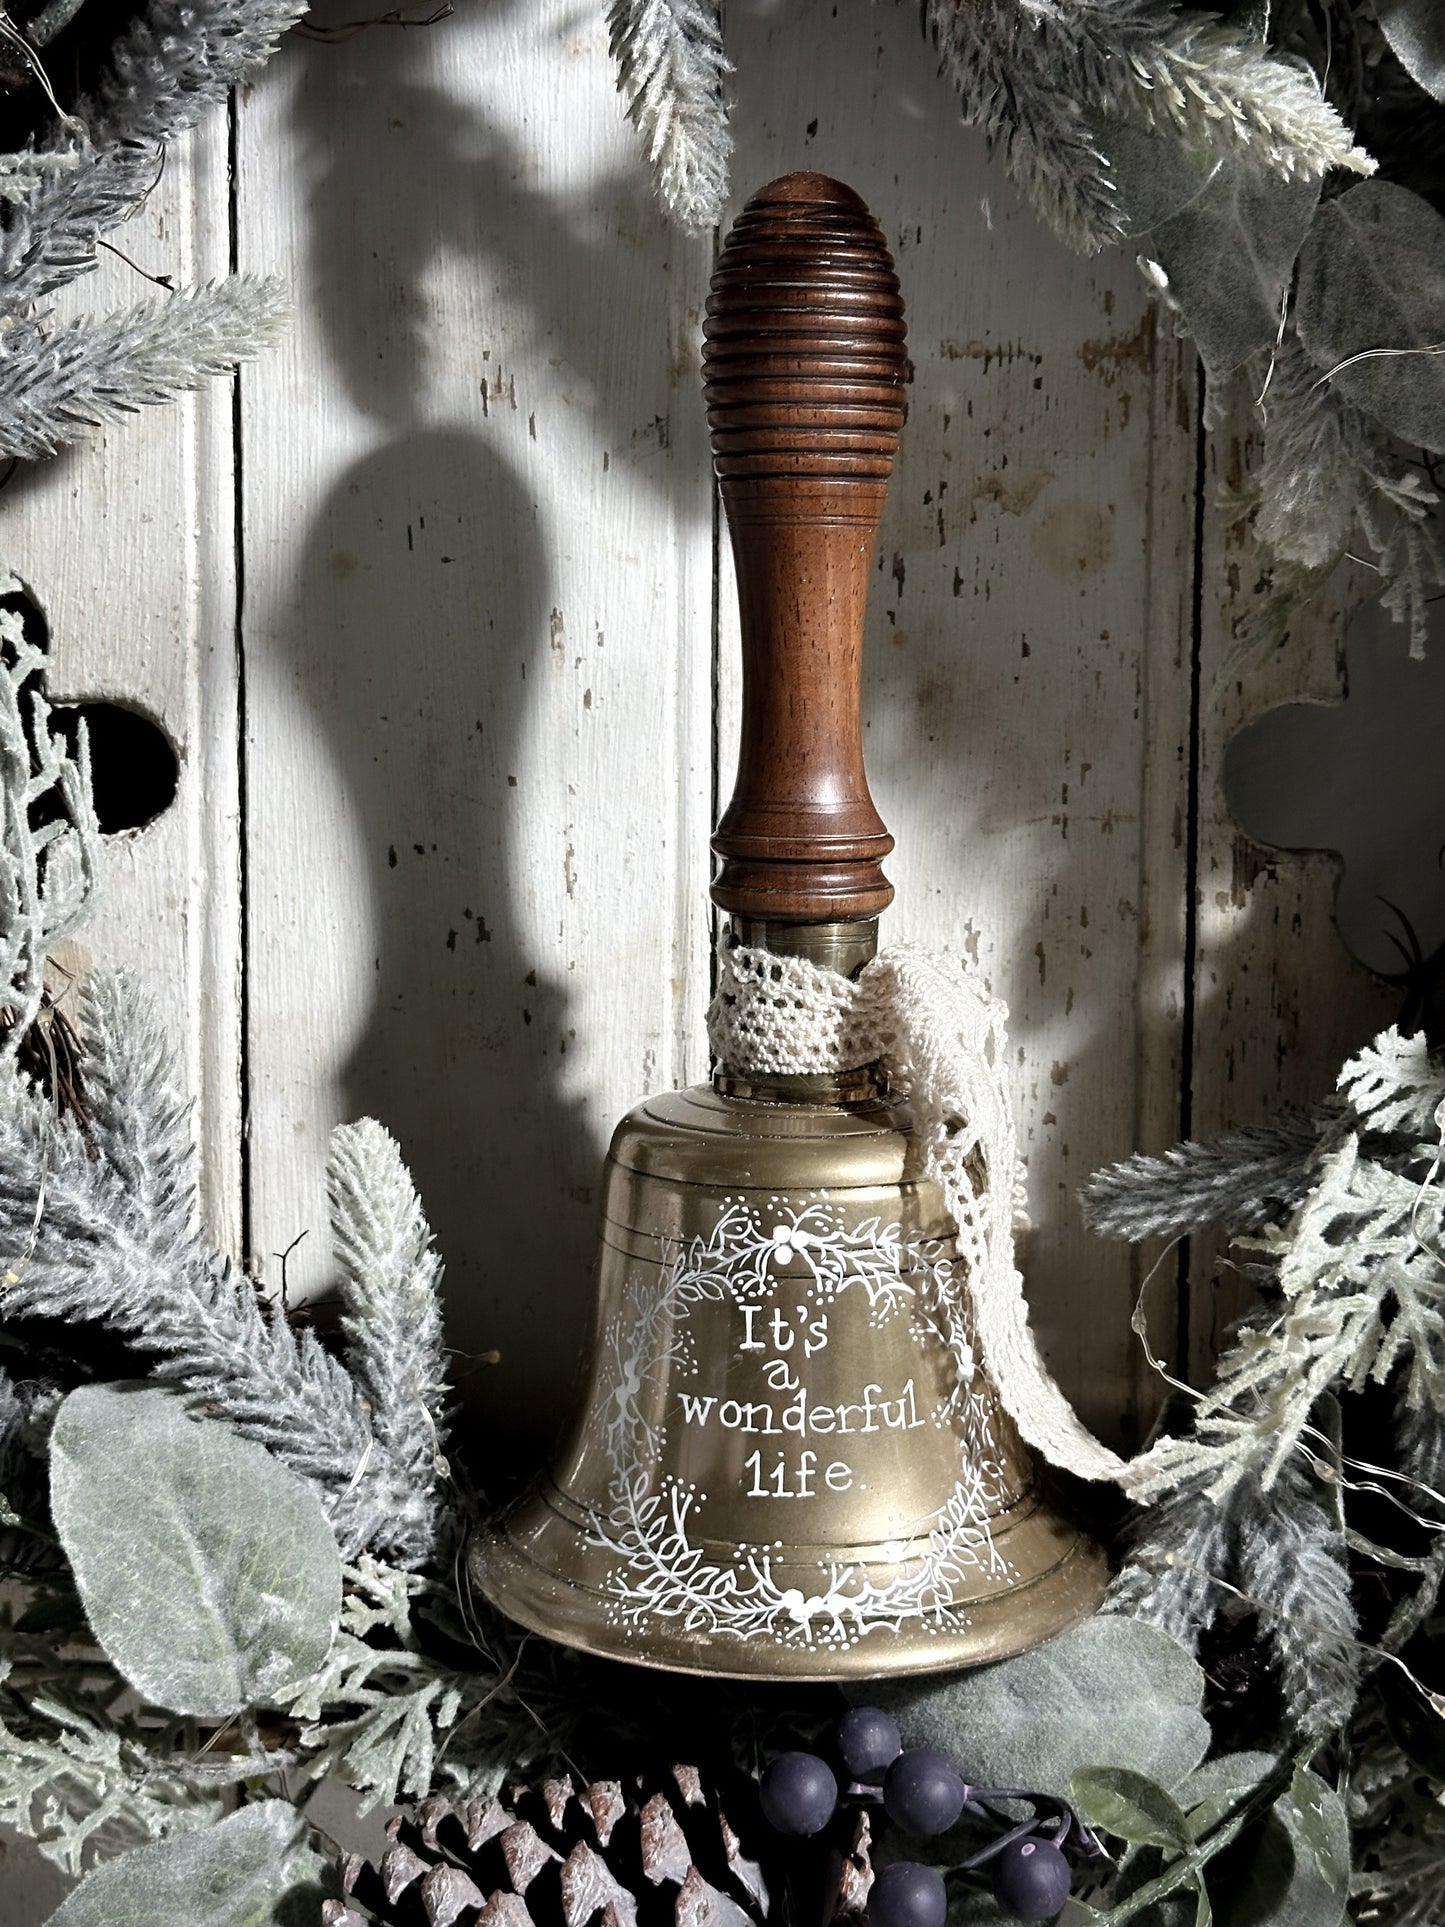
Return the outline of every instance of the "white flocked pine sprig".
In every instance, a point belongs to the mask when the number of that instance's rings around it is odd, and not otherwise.
[[[686,229],[705,230],[719,223],[727,193],[732,141],[727,112],[726,81],[731,68],[724,52],[718,0],[612,0],[609,12],[611,48],[629,118],[639,130],[660,201]]]
[[[1311,73],[1272,56],[1240,31],[1165,0],[925,0],[925,21],[939,49],[942,69],[960,95],[964,120],[984,131],[1021,190],[1067,243],[1088,253],[1119,240],[1127,230],[1128,211],[1120,205],[1107,155],[1110,116],[1177,136],[1202,150],[1238,151],[1277,175],[1318,178],[1334,166],[1368,173],[1374,164],[1353,140]]]
[[[70,119],[58,125],[45,152],[66,155],[72,164],[49,174],[12,210],[0,233],[0,309],[14,317],[94,265],[97,237],[132,213],[154,185],[163,143],[187,129],[273,52],[280,35],[307,12],[306,0],[152,0],[117,43],[108,76]]]
[[[1383,1473],[1400,1502],[1436,1517],[1445,1447],[1445,1190],[1441,1186],[1445,1069],[1425,1038],[1390,1029],[1342,1067],[1335,1100],[1317,1109],[1318,1143],[1304,1155],[1304,1187],[1289,1209],[1288,1187],[1270,1177],[1271,1218],[1235,1243],[1265,1286],[1266,1295],[1234,1328],[1211,1388],[1193,1398],[1188,1429],[1169,1431],[1129,1465],[1126,1486],[1142,1507],[1111,1604],[1156,1622],[1187,1644],[1238,1596],[1255,1606],[1294,1722],[1307,1733],[1338,1729],[1347,1719],[1362,1667],[1399,1650],[1433,1610],[1445,1566],[1445,1540],[1421,1560],[1368,1539],[1339,1511],[1339,1495],[1358,1471],[1321,1428],[1323,1411],[1344,1395],[1382,1387],[1396,1406],[1398,1466]],[[1087,1195],[1091,1213],[1119,1235],[1142,1237],[1160,1229],[1185,1228],[1206,1194],[1208,1222],[1239,1226],[1261,1203],[1257,1132],[1186,1148],[1163,1159],[1135,1159],[1094,1180]],[[1416,1574],[1372,1649],[1359,1646],[1348,1569],[1363,1560]],[[1181,1194],[1172,1218],[1166,1200],[1171,1185]],[[1231,1161],[1240,1195],[1229,1203]]]
[[[275,334],[283,314],[278,289],[267,280],[244,276],[147,302],[128,312],[56,327],[45,304],[54,293],[95,266],[101,235],[135,213],[158,180],[167,142],[188,128],[272,53],[280,35],[307,11],[306,0],[152,0],[118,39],[106,79],[72,114],[57,114],[47,141],[0,160],[0,457],[35,458],[143,406],[171,399],[259,351]]]
[[[441,1308],[442,1265],[412,1180],[393,1137],[373,1119],[339,1127],[332,1135],[328,1168],[328,1190],[334,1248],[341,1270],[342,1321],[348,1367],[368,1404],[372,1434],[391,1462],[402,1471],[422,1515],[440,1511],[439,1487],[451,1475],[444,1455],[448,1396]]]
[[[91,802],[88,747],[82,726],[74,754],[51,732],[48,708],[34,684],[47,665],[47,657],[26,632],[28,598],[17,579],[0,576],[0,715],[0,1004],[10,1012],[10,1029],[0,1047],[0,1062],[12,1056],[43,1005],[47,951],[79,927],[100,886],[101,838]]]
[[[29,353],[0,355],[0,454],[30,459],[48,455],[86,431],[120,419],[142,407],[167,402],[255,355],[284,329],[290,311],[280,282],[270,278],[235,275],[189,292],[141,302],[128,311],[95,321],[86,317],[32,338]]]
[[[39,1316],[104,1325],[158,1357],[153,1376],[176,1387],[192,1407],[228,1421],[317,1487],[345,1556],[372,1546],[403,1566],[420,1566],[433,1557],[446,1536],[435,1476],[421,1485],[373,1429],[370,1395],[309,1331],[291,1326],[279,1305],[264,1303],[253,1282],[206,1246],[199,1219],[196,1159],[187,1107],[177,1093],[165,1034],[147,999],[122,976],[95,972],[81,986],[78,1027],[85,1042],[86,1131],[71,1116],[57,1117],[47,1096],[13,1065],[0,1066],[0,1317]]]

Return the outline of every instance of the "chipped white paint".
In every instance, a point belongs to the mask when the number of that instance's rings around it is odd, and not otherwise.
[[[600,15],[557,6],[463,11],[438,31],[366,34],[337,47],[292,43],[257,88],[241,122],[240,237],[245,262],[287,272],[304,294],[297,333],[244,383],[251,1133],[253,1250],[268,1276],[301,1230],[314,1233],[289,1261],[289,1282],[311,1291],[328,1278],[321,1171],[327,1129],[342,1117],[374,1112],[398,1134],[447,1254],[453,1340],[464,1354],[499,1348],[503,1363],[490,1373],[463,1362],[462,1384],[503,1428],[543,1434],[557,1421],[585,1332],[598,1184],[610,1123],[646,1091],[705,1071],[712,519],[697,359],[698,321],[712,250],[672,236],[654,211],[615,106]]]

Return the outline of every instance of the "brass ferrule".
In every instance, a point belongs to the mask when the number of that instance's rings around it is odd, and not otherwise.
[[[738,946],[764,949],[780,956],[797,956],[852,979],[877,955],[878,919],[816,923],[790,923],[731,917],[730,938]],[[779,1073],[738,1070],[719,1063],[712,1075],[713,1089],[720,1095],[776,1103],[844,1107],[871,1104],[886,1094],[886,1081],[876,1061],[835,1073]]]
[[[780,956],[797,956],[852,979],[877,955],[879,918],[823,923],[793,923],[747,919],[735,915],[730,920],[731,935],[736,945],[766,949]]]
[[[717,1094],[763,1102],[797,1104],[815,1107],[841,1107],[875,1104],[886,1092],[886,1081],[877,1060],[839,1073],[785,1073],[734,1071],[720,1064],[713,1072],[712,1085]]]

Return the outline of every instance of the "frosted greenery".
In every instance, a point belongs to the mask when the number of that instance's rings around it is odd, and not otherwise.
[[[1262,449],[1243,496],[1225,504],[1231,518],[1250,514],[1270,571],[1234,666],[1287,640],[1291,619],[1347,557],[1375,574],[1384,603],[1421,653],[1429,600],[1445,583],[1435,466],[1445,444],[1445,357],[1439,324],[1445,287],[1445,112],[1441,109],[1442,37],[1435,0],[1292,0],[1199,11],[1164,0],[922,0],[923,21],[967,125],[978,128],[1022,195],[1063,242],[1086,253],[1125,244],[1178,329],[1196,342],[1208,381],[1207,420],[1216,422],[1235,384],[1250,399]],[[616,0],[611,15],[619,77],[663,203],[685,227],[714,226],[728,194],[728,70],[716,6],[701,0]],[[831,32],[873,31],[862,6],[843,7]]]
[[[315,1493],[264,1448],[223,1425],[192,1420],[172,1394],[139,1386],[88,1385],[71,1392],[56,1415],[49,1443],[51,1511],[90,1629],[127,1682],[158,1708],[219,1720],[284,1699],[325,1662],[339,1621],[342,1578],[337,1548]]]
[[[441,1272],[394,1146],[378,1126],[339,1132],[331,1155],[341,1277],[359,1378],[208,1244],[199,1219],[197,1157],[188,1108],[176,1087],[165,1035],[145,995],[122,977],[96,972],[80,989],[76,1011],[84,1043],[87,1120],[57,1115],[44,1091],[15,1065],[0,1066],[0,1246],[9,1256],[9,1277],[0,1299],[5,1314],[101,1325],[155,1355],[155,1378],[266,1447],[315,1488],[345,1554],[372,1547],[411,1565],[436,1556],[447,1533],[441,1474],[433,1467],[417,1479],[418,1438],[437,1460],[446,1429],[440,1326],[433,1306]],[[362,1197],[374,1172],[374,1194],[410,1223],[410,1239],[399,1248],[369,1208],[351,1219],[346,1200]],[[380,1351],[366,1333],[372,1317],[390,1334],[389,1378],[377,1394]]]
[[[13,1057],[24,1034],[40,1012],[45,993],[44,970],[48,949],[73,933],[86,915],[98,885],[101,838],[91,802],[88,746],[82,726],[74,755],[50,727],[50,711],[37,686],[48,659],[28,626],[35,618],[34,608],[17,579],[0,573],[0,1001],[14,1017],[9,1033],[0,1040],[0,1069]]]
[[[718,0],[612,0],[608,15],[612,53],[618,68],[618,84],[628,103],[628,117],[639,130],[660,198],[685,226],[707,230],[720,220],[727,190],[732,140],[727,117],[725,85],[730,66],[723,52]]]
[[[1218,1226],[1235,1232],[1233,1251],[1259,1282],[1260,1302],[1233,1330],[1209,1390],[1172,1401],[1162,1435],[1130,1468],[1129,1487],[1141,1504],[1108,1609],[1145,1619],[1192,1649],[1242,1612],[1253,1616],[1288,1726],[1305,1739],[1338,1747],[1347,1763],[1356,1840],[1354,1890],[1384,1927],[1414,1927],[1435,1917],[1445,1839],[1439,1820],[1438,1712],[1414,1678],[1422,1640],[1433,1640],[1445,1558],[1445,1229],[1445,1066],[1423,1037],[1388,1029],[1341,1069],[1336,1097],[1305,1118],[1127,1163],[1095,1176],[1084,1197],[1095,1228],[1135,1239]],[[1356,1457],[1359,1412],[1394,1410],[1393,1452]],[[1372,1611],[1367,1634],[1357,1614],[1362,1598]]]
[[[141,407],[171,399],[259,351],[274,335],[284,312],[274,282],[244,275],[143,303],[127,312],[57,324],[50,298],[95,266],[100,239],[135,214],[158,180],[166,145],[268,58],[281,34],[307,11],[305,0],[151,0],[115,42],[107,72],[92,96],[64,110],[44,82],[54,112],[50,127],[32,147],[0,156],[0,319],[6,334],[0,365],[0,456],[39,457]],[[47,8],[30,27],[40,48],[61,22]]]

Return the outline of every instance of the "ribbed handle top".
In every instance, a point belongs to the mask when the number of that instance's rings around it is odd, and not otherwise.
[[[825,176],[808,173],[776,180],[750,200],[728,237],[714,275],[705,328],[704,376],[715,461],[736,564],[743,668],[741,745],[735,792],[712,841],[721,862],[712,900],[736,917],[774,924],[844,923],[875,918],[894,894],[880,864],[893,845],[870,797],[863,763],[860,709],[862,632],[871,561],[904,413],[905,329],[897,279],[880,228],[857,193]]]
[[[903,417],[905,326],[899,284],[879,225],[855,191],[819,173],[797,173],[775,181],[753,196],[733,226],[715,271],[704,330],[705,391],[717,472],[722,479],[786,475],[884,480],[890,475]]]

